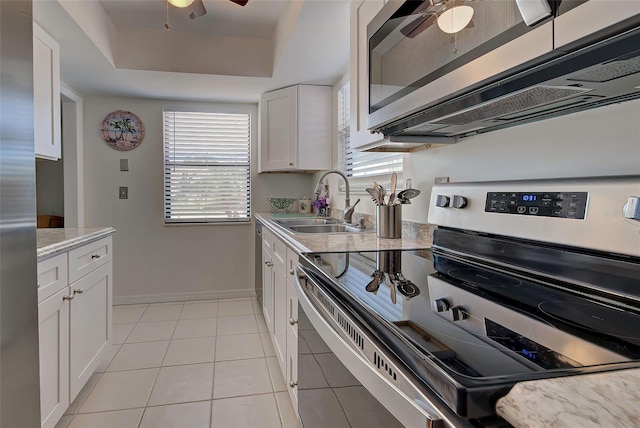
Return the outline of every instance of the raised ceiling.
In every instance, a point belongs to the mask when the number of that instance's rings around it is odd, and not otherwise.
[[[100,2],[116,27],[141,27],[153,29],[163,29],[169,11],[169,20],[173,31],[179,31],[210,34],[220,36],[245,37],[267,39],[271,39],[278,24],[279,19],[289,0],[251,0],[243,7],[236,4],[229,0],[202,0],[208,14],[192,20],[187,18],[185,11],[168,5],[167,1],[159,0],[101,0]]]
[[[264,92],[293,84],[331,84],[348,68],[349,46],[349,0],[250,0],[244,8],[228,0],[203,0],[208,14],[193,20],[187,19],[185,11],[169,6],[170,31],[163,29],[168,15],[165,0],[34,0],[34,20],[61,43],[61,78],[80,93],[181,100],[253,102]]]

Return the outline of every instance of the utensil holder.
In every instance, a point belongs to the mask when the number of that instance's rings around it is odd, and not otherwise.
[[[402,234],[402,205],[380,205],[376,207],[376,233],[378,238],[401,238]]]

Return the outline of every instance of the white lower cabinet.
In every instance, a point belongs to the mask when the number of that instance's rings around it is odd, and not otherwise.
[[[108,353],[112,335],[112,282],[111,237],[88,244],[87,248],[80,247],[38,263],[38,287],[46,287],[46,293],[39,293],[38,313],[39,323],[40,392],[41,408],[41,427],[54,427]],[[96,248],[92,263],[83,271],[84,275],[72,282],[66,274],[78,268],[73,255],[88,248]],[[101,252],[105,247],[109,249],[108,257]]]
[[[290,396],[294,410],[297,412],[297,321],[298,304],[295,281],[295,270],[298,263],[298,253],[289,247],[274,234],[263,228],[263,296],[263,310],[278,362]]]
[[[58,421],[63,415],[70,404],[69,395],[69,301],[62,299],[68,295],[68,287],[65,287],[56,294],[39,303],[38,307],[39,329],[40,379],[41,423],[42,427],[54,427]]]
[[[287,328],[287,337],[286,341],[287,345],[286,370],[285,383],[294,409],[297,409],[298,397],[298,390],[297,386],[298,382],[298,301],[295,282],[293,278],[287,281],[287,306],[289,317]]]
[[[274,288],[273,265],[273,256],[266,235],[268,233],[265,229],[263,232],[264,235],[262,252],[263,256],[263,264],[262,266],[263,272],[262,276],[263,280],[263,314],[270,334],[273,335],[274,331],[273,329],[274,307]]]
[[[70,327],[70,396],[72,401],[77,395],[100,364],[110,345],[112,322],[112,264],[109,262],[71,285],[70,290],[74,297],[71,303],[69,329]]]
[[[286,368],[287,342],[287,332],[288,318],[286,290],[287,279],[283,270],[274,268],[274,317],[273,334],[274,348],[278,362],[283,373],[285,372]]]

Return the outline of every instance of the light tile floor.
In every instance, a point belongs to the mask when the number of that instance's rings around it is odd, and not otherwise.
[[[91,378],[55,428],[96,428],[155,427],[204,428],[297,427],[297,423],[259,305],[256,300],[248,298],[174,303],[115,306],[113,310],[114,328],[113,332],[114,340],[109,357]]]

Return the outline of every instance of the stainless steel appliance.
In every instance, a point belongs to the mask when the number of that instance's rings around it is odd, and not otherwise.
[[[558,2],[511,0],[504,1],[428,0],[390,0],[367,27],[369,44],[368,65],[369,106],[367,128],[383,133],[398,142],[423,141],[415,137],[447,137],[453,142],[462,137],[640,97],[640,3],[623,0],[601,1],[595,0]],[[441,29],[441,16],[459,6],[473,11],[471,23],[454,35]],[[541,8],[531,14],[527,7],[535,4]]]
[[[495,414],[494,405],[516,382],[636,367],[640,368],[640,262],[640,176],[625,177],[438,184],[433,187],[428,221],[437,225],[432,249],[418,250],[305,254],[301,259],[300,303],[314,327],[331,348],[359,382],[369,389],[368,384],[385,384],[388,388],[371,389],[371,394],[402,424],[413,427],[419,415],[435,426],[494,426],[507,425]],[[414,418],[412,424],[402,418],[409,414]]]
[[[0,1],[0,278],[0,427],[40,427],[40,408],[36,260],[35,159],[34,154],[33,95],[32,1]]]

